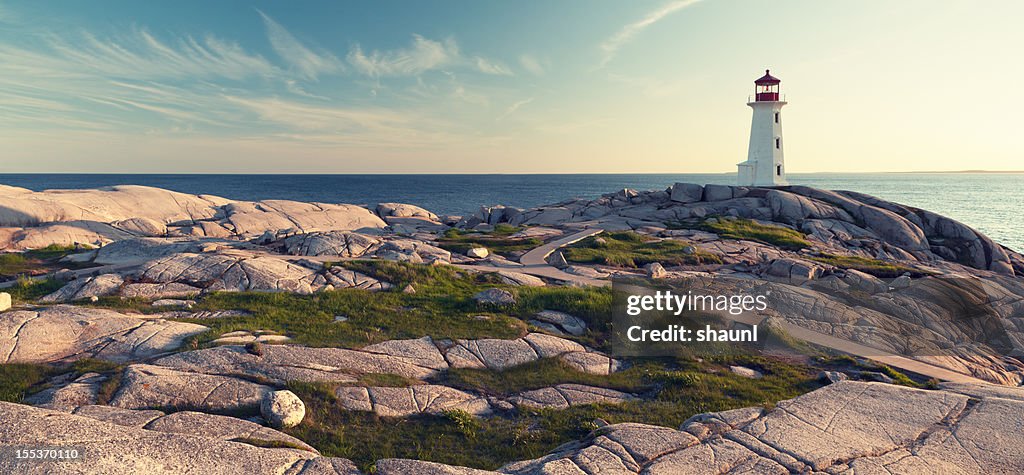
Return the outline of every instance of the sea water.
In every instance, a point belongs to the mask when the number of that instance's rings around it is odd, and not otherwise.
[[[553,203],[576,197],[592,198],[624,188],[646,189],[664,189],[676,182],[733,184],[735,174],[663,174],[477,175],[154,175],[104,174],[0,174],[0,183],[37,190],[61,188],[90,188],[121,184],[147,185],[193,194],[211,194],[238,200],[283,199],[332,203],[372,204],[382,202],[398,202],[416,204],[439,214],[471,214],[482,205],[503,205],[527,207]],[[1024,173],[875,173],[871,174],[789,174],[790,183],[826,189],[851,190],[931,211],[954,218],[985,233],[998,242],[1015,250],[1024,251]]]

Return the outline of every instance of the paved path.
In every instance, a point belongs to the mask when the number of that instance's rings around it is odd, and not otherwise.
[[[521,263],[527,266],[548,266],[547,257],[560,248],[587,238],[602,233],[603,229],[587,229],[573,234],[550,242],[533,249],[524,254],[520,259]]]

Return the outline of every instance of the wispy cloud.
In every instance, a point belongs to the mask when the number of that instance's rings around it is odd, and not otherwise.
[[[499,62],[494,61],[478,56],[474,58],[476,68],[482,73],[494,75],[502,75],[506,76],[513,75],[513,72],[505,65]]]
[[[348,62],[358,71],[365,75],[373,77],[417,75],[429,70],[437,69],[454,63],[460,56],[459,48],[456,42],[450,38],[443,41],[437,41],[425,38],[419,35],[413,35],[412,44],[407,48],[385,51],[374,51],[366,55],[359,44],[354,45],[348,55]]]
[[[30,50],[0,43],[0,56],[4,57],[5,69],[15,69],[24,74],[33,75],[55,74],[66,77],[69,70],[109,77],[158,78],[205,78],[218,77],[238,79],[256,75],[274,75],[276,68],[259,55],[247,53],[238,44],[220,39],[211,35],[199,40],[187,35],[168,42],[157,38],[144,29],[134,29],[127,35],[117,38],[100,38],[86,31],[68,36],[47,35],[41,38],[42,49]]]
[[[545,72],[545,68],[537,58],[532,55],[524,54],[519,57],[519,64],[527,71],[536,76],[542,76]]]
[[[463,55],[458,44],[452,37],[439,41],[426,38],[415,33],[409,47],[383,51],[375,50],[367,54],[359,44],[353,45],[347,57],[347,61],[357,71],[367,76],[375,78],[401,76],[416,76],[429,71],[452,67],[460,67],[472,69],[485,74],[494,75],[513,75],[512,71],[503,63],[479,56],[468,57]]]
[[[650,26],[673,13],[691,6],[702,0],[675,0],[664,5],[653,11],[648,13],[643,19],[625,26],[615,34],[608,38],[600,45],[603,55],[600,65],[602,67],[606,65],[614,58],[623,45],[628,43],[637,35]]]
[[[316,80],[319,74],[339,72],[343,69],[343,63],[330,53],[325,51],[316,52],[306,46],[297,39],[283,26],[261,11],[257,10],[263,20],[267,30],[268,38],[275,52],[296,71],[306,79]]]
[[[500,121],[508,117],[513,114],[517,111],[522,107],[533,102],[536,99],[532,97],[530,98],[518,101],[512,104],[506,109],[504,113],[499,116],[496,120]]]

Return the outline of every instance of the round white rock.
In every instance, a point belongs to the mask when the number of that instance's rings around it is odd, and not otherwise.
[[[303,419],[305,414],[305,408],[304,404],[299,397],[292,392],[287,390],[280,390],[278,391],[268,392],[264,397],[261,404],[261,415],[273,427],[278,429],[297,426]]]

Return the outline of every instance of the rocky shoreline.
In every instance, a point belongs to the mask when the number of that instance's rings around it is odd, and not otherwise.
[[[767,318],[791,328],[865,348],[908,361],[906,370],[923,376],[955,374],[970,383],[944,383],[938,391],[852,381],[835,382],[767,409],[751,408],[696,415],[677,428],[623,422],[595,428],[588,436],[534,460],[508,462],[497,473],[932,473],[1018,473],[1024,466],[1017,452],[1024,414],[1024,258],[960,222],[929,212],[857,193],[799,187],[760,188],[681,184],[659,191],[622,190],[593,200],[575,199],[537,208],[483,207],[472,216],[440,216],[412,204],[382,203],[370,207],[275,200],[245,202],[138,186],[36,192],[0,185],[0,248],[29,260],[22,275],[37,274],[34,281],[7,275],[15,307],[0,314],[0,348],[6,364],[65,365],[98,359],[117,369],[56,373],[20,404],[0,403],[0,445],[77,444],[97,454],[86,465],[56,463],[34,467],[40,473],[131,473],[144,469],[170,473],[360,473],[352,461],[320,455],[312,443],[285,433],[305,418],[303,403],[289,388],[296,384],[331,384],[330,397],[339,410],[371,413],[384,418],[472,416],[636,403],[651,399],[650,394],[613,389],[603,383],[636,363],[607,354],[597,321],[547,307],[514,313],[532,288],[552,290],[607,285],[612,277],[646,277],[726,292],[759,292],[772,296]],[[452,385],[445,376],[460,371],[500,372],[551,361],[595,384],[561,382],[497,394]],[[337,291],[361,300],[309,330],[275,317],[274,303],[271,296],[328,299]],[[453,275],[452,288],[473,296],[436,312],[469,312],[444,324],[418,313],[437,303],[426,281],[409,275]],[[495,473],[402,458],[376,461],[375,474]],[[271,295],[263,306],[213,306],[231,296]],[[388,330],[390,319],[419,319],[430,329]],[[4,460],[3,471],[23,470],[18,460]],[[403,303],[384,311],[374,306],[400,297]],[[361,344],[323,339],[336,333]],[[226,466],[224,458],[247,461],[245,466]],[[403,381],[381,385],[379,374]]]

